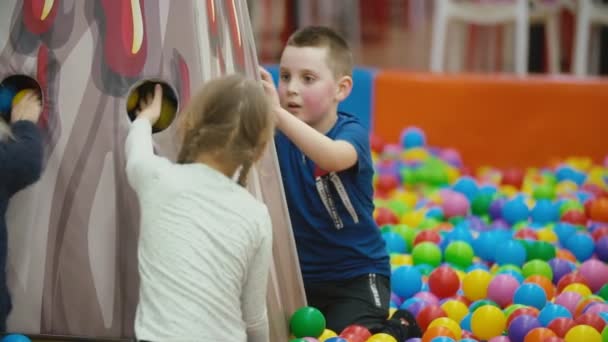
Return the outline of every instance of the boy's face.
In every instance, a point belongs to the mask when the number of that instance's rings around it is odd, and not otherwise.
[[[332,120],[329,114],[336,109],[338,98],[337,94],[338,86],[337,82],[327,63],[327,47],[303,47],[287,46],[283,52],[280,63],[280,78],[278,90],[281,106],[311,126],[319,130],[329,129],[331,127],[325,127],[328,121]]]

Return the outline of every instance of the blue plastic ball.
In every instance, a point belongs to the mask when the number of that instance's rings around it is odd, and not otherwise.
[[[506,202],[502,208],[502,216],[508,224],[514,224],[520,221],[527,220],[529,215],[529,210],[525,202],[521,199],[516,198]]]
[[[401,266],[394,270],[392,274],[391,281],[391,288],[393,292],[402,298],[408,298],[419,292],[422,286],[422,276],[420,272],[417,268],[410,266]]]
[[[523,245],[519,241],[513,240],[508,240],[498,244],[496,250],[496,255],[495,260],[497,264],[502,265],[511,264],[520,267],[526,262],[526,251]]]
[[[541,199],[536,204],[533,209],[531,213],[531,217],[534,223],[545,224],[559,220],[559,208],[550,201],[551,200]]]
[[[425,146],[426,142],[426,138],[424,132],[420,128],[416,127],[408,127],[402,132],[401,137],[401,145],[406,149]]]
[[[545,292],[542,287],[536,284],[530,283],[523,283],[515,292],[513,298],[513,304],[521,304],[525,305],[532,306],[540,310],[545,306],[547,300]]]

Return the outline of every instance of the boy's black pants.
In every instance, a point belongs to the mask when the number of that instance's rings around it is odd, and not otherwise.
[[[346,327],[354,324],[361,325],[367,328],[373,333],[386,333],[393,336],[400,342],[412,337],[420,337],[420,332],[412,315],[406,312],[399,310],[398,314],[394,315],[395,319],[387,320],[389,311],[390,291],[390,281],[388,277],[376,274],[367,274],[352,279],[328,282],[305,284],[308,305],[319,309],[325,316],[328,328],[339,334]],[[406,322],[400,322],[402,317]]]

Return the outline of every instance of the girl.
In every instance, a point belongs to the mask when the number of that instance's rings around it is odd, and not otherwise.
[[[5,218],[9,199],[17,192],[38,180],[41,174],[43,153],[41,137],[39,130],[36,124],[42,109],[40,101],[34,92],[29,92],[11,109],[11,126],[0,116],[0,268],[0,332],[6,332],[6,320],[12,308],[11,300],[6,280],[7,240],[7,229]]]
[[[239,75],[232,75],[208,82],[193,98],[182,115],[181,130],[183,141],[177,164],[153,154],[151,126],[160,116],[162,89],[157,85],[153,96],[143,99],[126,141],[127,177],[138,196],[141,210],[141,226],[138,251],[140,279],[140,297],[136,315],[135,330],[138,339],[152,341],[268,341],[268,324],[266,312],[267,279],[272,252],[272,232],[269,214],[265,205],[254,198],[245,188],[247,175],[251,167],[260,157],[273,135],[273,118],[262,87],[254,81]]]

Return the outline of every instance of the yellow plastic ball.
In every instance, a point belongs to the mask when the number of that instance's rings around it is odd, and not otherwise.
[[[132,91],[127,100],[127,110],[130,111],[134,110],[137,106],[139,101],[139,93],[136,91]]]
[[[33,92],[33,90],[31,89],[24,89],[16,93],[12,100],[12,105],[13,107],[17,105],[23,98],[26,94]]]
[[[429,325],[427,329],[431,328],[435,326],[444,327],[450,329],[456,338],[459,339],[462,337],[462,330],[459,325],[456,321],[448,317],[441,317],[433,320]]]
[[[404,224],[410,227],[417,228],[421,224],[424,219],[424,214],[423,212],[419,210],[415,210],[404,214],[401,218],[400,223]]]
[[[323,342],[328,339],[332,337],[336,337],[337,335],[335,332],[329,329],[325,329],[322,334],[318,337],[319,342]]]
[[[413,260],[411,255],[409,254],[391,254],[390,257],[390,262],[392,266],[394,266],[399,267],[397,266],[411,265],[413,264]]]
[[[579,325],[570,329],[566,334],[564,338],[566,342],[602,342],[602,337],[600,333],[594,328],[588,325]]]
[[[378,333],[373,335],[366,341],[369,342],[397,342],[397,340],[393,337],[387,334],[383,333]]]
[[[492,305],[484,305],[474,311],[471,317],[471,328],[474,335],[479,338],[484,340],[488,340],[493,337],[501,335],[505,329],[507,320],[502,310]]]
[[[465,297],[471,301],[475,301],[480,299],[484,299],[487,295],[487,289],[489,284],[492,279],[492,275],[488,272],[480,269],[476,269],[466,274],[463,280],[462,285],[463,292]]]
[[[458,300],[448,300],[442,304],[441,307],[450,319],[456,322],[459,322],[468,314],[469,310],[467,306],[462,302]]]
[[[153,126],[155,130],[161,131],[165,129],[170,126],[174,119],[176,114],[176,107],[173,102],[163,98],[161,106],[161,113],[159,119],[155,122],[154,126]]]
[[[555,243],[559,240],[556,234],[552,229],[548,228],[544,228],[537,231],[538,239],[541,241],[543,241],[551,243]]]
[[[581,295],[583,298],[588,296],[592,294],[592,292],[589,287],[584,284],[580,283],[572,283],[565,287],[562,292],[575,292]]]

